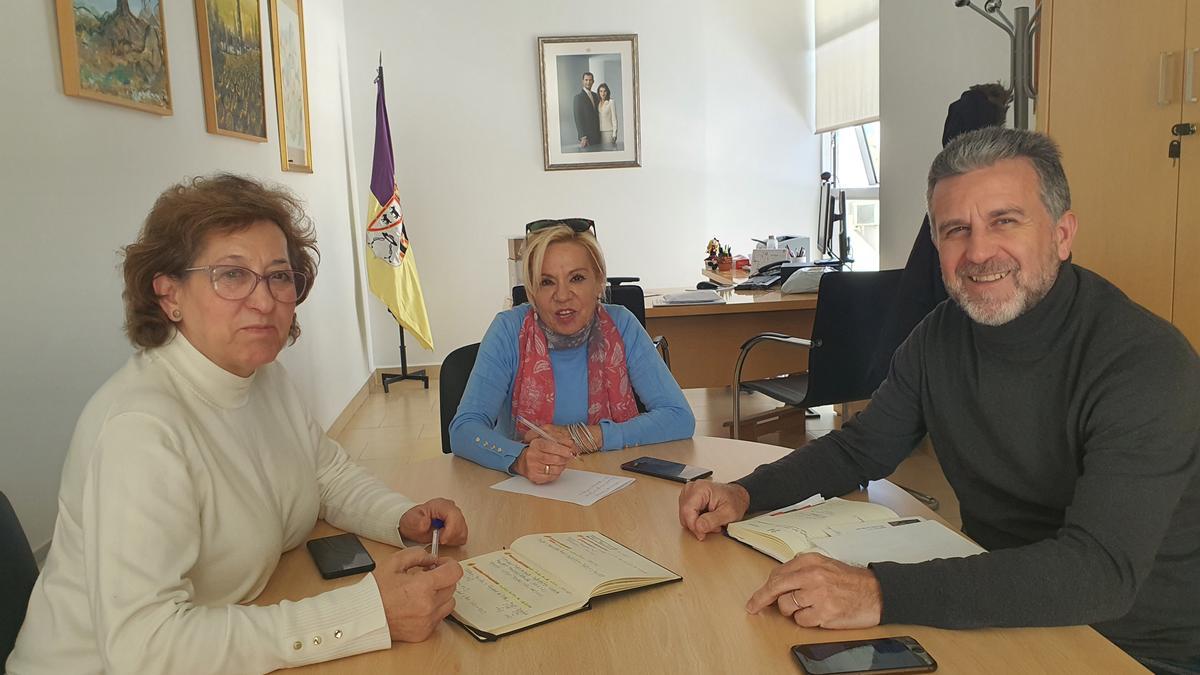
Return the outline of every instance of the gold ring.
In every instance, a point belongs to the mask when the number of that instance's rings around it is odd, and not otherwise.
[[[550,471],[550,467],[548,465],[544,465],[544,473],[545,475],[549,475]]]
[[[798,600],[795,595],[795,589],[789,594],[794,603],[796,608],[795,611],[800,611],[802,608],[801,604]]]

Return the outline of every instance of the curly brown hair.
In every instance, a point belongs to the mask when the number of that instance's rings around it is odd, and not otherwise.
[[[252,178],[225,173],[187,179],[170,187],[159,196],[144,223],[135,242],[123,248],[125,332],[135,346],[146,348],[161,346],[172,336],[175,327],[161,308],[152,283],[158,275],[167,275],[178,278],[194,263],[210,236],[242,230],[259,221],[271,221],[284,233],[291,268],[306,275],[308,282],[305,294],[296,303],[303,302],[315,280],[320,257],[311,222],[305,214],[300,200],[286,188],[266,185]],[[294,316],[289,332],[290,344],[300,336],[300,325]]]

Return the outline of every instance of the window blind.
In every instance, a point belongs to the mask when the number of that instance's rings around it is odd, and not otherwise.
[[[815,0],[816,52],[816,132],[821,133],[852,125],[867,123],[879,119],[879,0]]]

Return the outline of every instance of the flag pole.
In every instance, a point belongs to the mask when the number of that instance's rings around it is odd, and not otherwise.
[[[409,373],[408,368],[406,355],[405,334],[404,327],[397,322],[400,335],[400,339],[399,348],[401,360],[401,373],[381,373],[381,381],[385,393],[389,392],[389,387],[393,382],[408,380],[415,380],[423,382],[425,390],[429,388],[429,378],[423,368]]]
[[[368,257],[367,268],[370,288],[388,307],[389,314],[396,320],[400,334],[399,348],[401,360],[400,373],[381,373],[382,388],[388,393],[390,383],[406,380],[422,381],[425,389],[429,389],[429,379],[424,369],[409,372],[405,339],[405,326],[409,328],[426,348],[432,349],[432,338],[414,259],[404,260],[412,254],[404,225],[395,178],[394,156],[388,123],[383,80],[382,52],[376,74],[376,135],[370,189],[370,216],[367,228],[367,247],[374,257]]]

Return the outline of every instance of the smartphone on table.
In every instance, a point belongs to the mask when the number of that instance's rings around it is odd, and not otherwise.
[[[322,577],[326,579],[332,579],[371,571],[376,567],[373,559],[356,536],[350,533],[309,540],[306,545]]]
[[[629,471],[662,478],[682,483],[706,477],[711,476],[712,470],[657,458],[644,456],[621,464],[622,469]]]
[[[825,675],[927,673],[937,670],[936,662],[915,639],[909,636],[892,637],[836,642],[793,645],[790,649],[803,671],[809,675]]]

